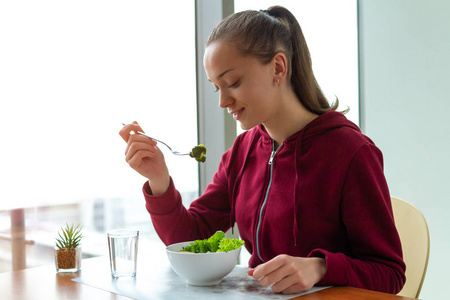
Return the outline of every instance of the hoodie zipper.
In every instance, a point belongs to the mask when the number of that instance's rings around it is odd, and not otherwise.
[[[262,213],[266,204],[268,197],[272,181],[273,169],[273,163],[274,157],[276,154],[279,148],[275,151],[275,144],[273,140],[272,142],[272,150],[270,158],[268,162],[269,167],[270,165],[269,176],[269,180],[265,195],[263,202],[259,211],[259,215],[258,222],[256,230],[256,251],[259,259],[263,262],[265,262],[262,258],[260,250],[260,245],[259,236],[261,227],[262,219]]]

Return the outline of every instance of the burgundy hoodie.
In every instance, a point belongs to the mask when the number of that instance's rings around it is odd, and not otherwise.
[[[261,125],[238,136],[232,148],[223,155],[217,172],[203,195],[191,204],[188,210],[182,204],[180,195],[172,181],[167,192],[160,197],[152,196],[148,183],[144,185],[145,204],[157,232],[166,245],[178,242],[207,238],[219,230],[225,231],[237,223],[240,235],[251,255],[249,266],[254,267],[281,254],[286,254],[299,257],[322,257],[326,259],[327,270],[323,280],[317,285],[345,285],[398,294],[405,281],[405,271],[400,240],[394,222],[388,187],[383,172],[382,154],[369,138],[363,135],[355,124],[347,120],[343,114],[334,111],[330,111],[319,116],[300,131],[285,140],[278,149],[274,149],[274,142]]]

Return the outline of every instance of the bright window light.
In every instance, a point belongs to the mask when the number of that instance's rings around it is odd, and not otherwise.
[[[286,7],[295,15],[301,26],[311,54],[314,72],[317,80],[329,101],[333,102],[338,96],[340,106],[337,110],[345,110],[348,106],[350,110],[346,115],[350,120],[359,125],[358,77],[357,11],[357,4],[355,0],[281,0],[275,2],[270,0],[235,0],[235,12],[250,9],[266,9],[274,4]]]
[[[196,75],[195,66],[195,1],[176,0],[170,1],[143,1],[90,0],[70,1],[44,0],[38,1],[25,0],[21,1],[0,1],[0,136],[2,140],[0,150],[0,210],[24,207],[42,207],[34,218],[27,213],[27,229],[33,224],[41,229],[46,224],[55,223],[57,229],[66,222],[81,222],[85,229],[98,232],[119,227],[137,226],[143,231],[154,231],[144,204],[142,189],[145,179],[129,167],[124,156],[126,145],[118,133],[123,124],[137,120],[148,134],[164,141],[175,149],[189,152],[197,143]],[[172,177],[187,203],[198,195],[198,163],[193,159],[174,156],[161,145]],[[95,252],[88,239],[82,251]],[[54,206],[66,205],[67,209],[53,214]],[[10,226],[6,213],[0,224]]]
[[[0,10],[0,64],[1,134],[3,142],[0,151],[2,183],[1,199],[27,204],[45,202],[74,201],[96,197],[129,197],[140,195],[144,179],[129,168],[124,159],[125,144],[118,134],[123,122],[139,121],[146,132],[181,150],[189,150],[197,144],[196,116],[194,6],[192,1],[84,1],[68,2],[43,0],[2,2]],[[173,176],[181,179],[176,181],[180,190],[197,191],[197,166],[194,160],[165,155]],[[170,11],[170,21],[167,15],[164,11]]]

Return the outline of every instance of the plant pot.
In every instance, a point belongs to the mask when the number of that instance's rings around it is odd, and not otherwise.
[[[60,273],[77,272],[81,267],[81,252],[82,254],[81,246],[76,247],[78,248],[72,249],[60,249],[56,247],[54,249],[55,257],[55,261],[56,271]]]

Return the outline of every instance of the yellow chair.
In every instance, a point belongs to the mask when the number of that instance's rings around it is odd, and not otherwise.
[[[403,288],[398,295],[407,297],[418,298],[420,293],[427,269],[430,247],[429,233],[427,223],[423,215],[418,208],[406,201],[395,197],[391,197],[392,204],[395,223],[401,240],[403,251],[403,256],[406,266],[406,282]]]

